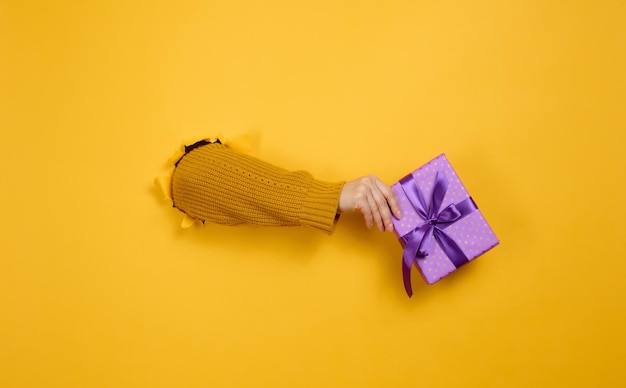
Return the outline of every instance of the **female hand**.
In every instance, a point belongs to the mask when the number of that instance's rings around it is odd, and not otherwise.
[[[371,228],[374,222],[380,231],[393,231],[392,215],[391,212],[398,218],[402,217],[399,205],[395,194],[392,189],[374,175],[369,175],[345,183],[340,196],[339,207],[339,212],[353,211],[358,210],[363,214],[367,227]]]

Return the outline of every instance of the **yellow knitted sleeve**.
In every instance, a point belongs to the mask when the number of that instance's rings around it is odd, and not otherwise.
[[[330,183],[315,180],[310,173],[303,171],[289,171],[272,165],[251,156],[237,152],[222,144],[208,144],[192,150],[180,159],[172,176],[171,191],[174,206],[193,219],[227,225],[250,224],[273,226],[287,226],[308,225],[331,234],[336,224],[339,199],[344,182]]]

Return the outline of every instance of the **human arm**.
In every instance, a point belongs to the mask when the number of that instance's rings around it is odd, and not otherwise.
[[[339,199],[344,182],[329,183],[314,179],[310,173],[303,171],[289,171],[248,155],[237,152],[222,144],[213,143],[197,147],[185,154],[177,163],[172,179],[171,188],[173,205],[192,219],[200,221],[228,225],[253,224],[267,226],[287,226],[308,225],[328,233],[332,232],[336,224]]]
[[[270,226],[284,226],[307,225],[332,234],[340,213],[359,210],[363,215],[367,226],[371,227],[375,223],[380,230],[392,230],[390,207],[398,218],[399,210],[395,196],[390,188],[373,175],[360,178],[347,182],[330,183],[316,180],[306,171],[288,171],[247,155],[235,151],[224,145],[215,143],[191,148],[176,164],[171,183],[171,194],[173,205],[192,219],[227,225],[254,224]]]

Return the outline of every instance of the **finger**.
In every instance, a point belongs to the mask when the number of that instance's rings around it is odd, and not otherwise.
[[[363,215],[367,228],[371,228],[372,226],[372,213],[371,213],[369,204],[368,204],[366,199],[362,198],[356,200],[355,206],[355,210],[356,210],[360,211]]]
[[[385,226],[379,209],[379,205],[377,199],[376,200],[377,190],[374,188],[372,188],[369,193],[367,197],[370,208],[371,209],[372,217],[380,231],[385,231]],[[380,194],[377,195],[380,197]]]
[[[384,225],[386,231],[393,231],[393,225],[391,213],[386,199],[383,194],[383,193],[378,186],[373,189],[373,194],[377,208],[381,221]]]
[[[391,188],[381,181],[377,179],[377,185],[384,196],[389,207],[397,219],[401,219],[402,215],[401,211],[397,197],[395,193]]]

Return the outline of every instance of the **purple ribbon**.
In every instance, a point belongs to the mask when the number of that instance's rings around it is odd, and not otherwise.
[[[443,231],[444,229],[478,209],[471,196],[456,204],[451,204],[439,211],[448,188],[448,182],[444,173],[436,172],[430,203],[426,202],[415,178],[410,174],[400,180],[401,187],[415,211],[424,221],[420,223],[411,231],[401,237],[405,244],[403,254],[403,279],[406,292],[410,298],[413,294],[410,278],[410,271],[415,260],[424,258],[433,251],[435,240],[456,268],[460,267],[470,261],[454,240]]]

